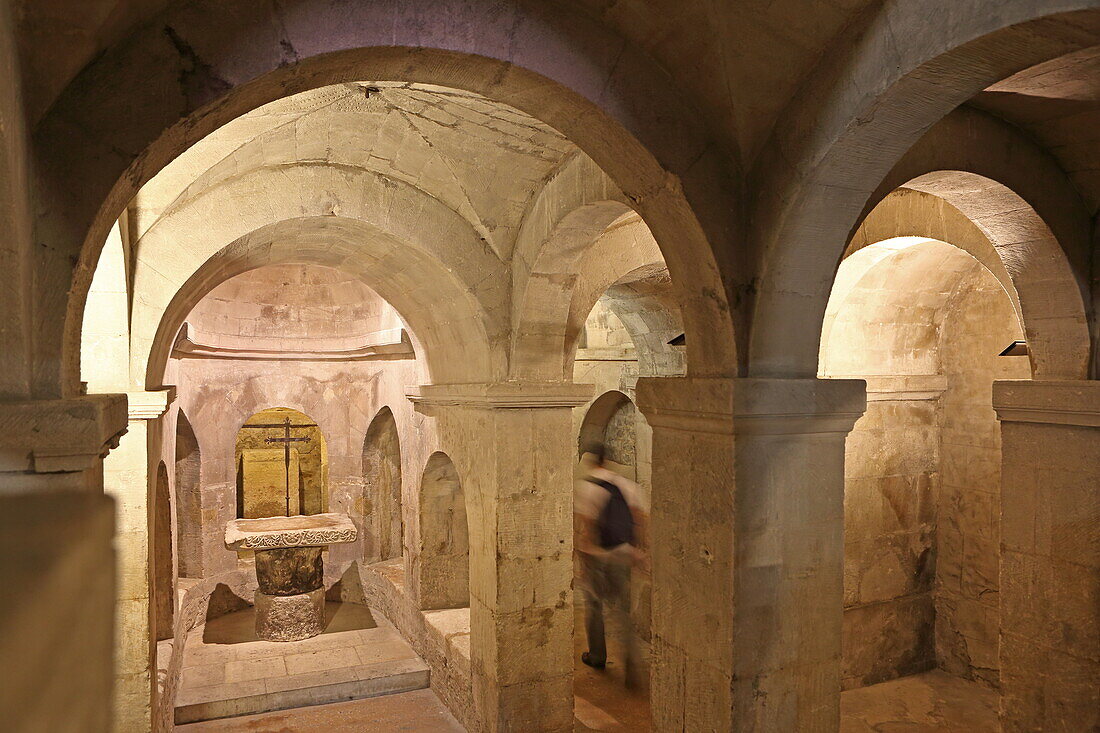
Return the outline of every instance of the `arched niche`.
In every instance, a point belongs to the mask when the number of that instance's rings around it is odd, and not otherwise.
[[[595,444],[602,444],[605,449],[605,459],[614,464],[616,469],[621,470],[633,480],[637,475],[637,434],[636,425],[638,413],[634,404],[626,394],[615,390],[611,390],[603,394],[594,401],[586,414],[579,432],[578,447],[581,454]]]
[[[179,410],[176,424],[175,453],[176,532],[178,552],[178,572],[180,577],[199,578],[203,576],[202,557],[201,455],[201,451],[191,424],[184,412]]]
[[[849,255],[840,266],[826,312],[821,339],[820,377],[867,379],[868,407],[847,438],[845,457],[844,536],[844,598],[841,677],[844,690],[856,688],[936,668],[993,686],[998,683],[999,593],[1000,435],[991,400],[994,379],[1031,377],[1031,367],[1026,357],[998,355],[1013,341],[1024,337],[1014,301],[998,277],[971,253],[946,242],[920,237],[899,237],[865,245]]]
[[[380,561],[401,557],[403,549],[402,483],[400,442],[396,422],[391,410],[384,406],[372,420],[364,440],[362,459],[364,490],[363,501],[364,525],[370,527],[371,538],[364,548],[368,561]]]
[[[237,516],[243,518],[325,513],[328,505],[327,486],[328,461],[326,441],[318,425],[304,413],[286,407],[274,407],[257,412],[244,423],[237,433],[235,451],[237,502]]]
[[[172,528],[169,474],[165,464],[162,460],[157,467],[154,492],[153,553],[153,594],[156,640],[170,639],[173,635],[173,621],[175,602],[175,577],[173,565]]]
[[[464,492],[455,465],[444,452],[435,452],[428,458],[421,481],[419,523],[420,527],[419,556],[414,563],[419,607],[423,610],[468,607],[470,603],[469,582],[469,534]]]

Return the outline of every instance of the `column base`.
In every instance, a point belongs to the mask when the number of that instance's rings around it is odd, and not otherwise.
[[[325,628],[325,593],[323,587],[309,592],[284,596],[267,595],[258,591],[255,594],[255,627],[258,637],[264,640],[285,642],[302,640],[319,635]]]

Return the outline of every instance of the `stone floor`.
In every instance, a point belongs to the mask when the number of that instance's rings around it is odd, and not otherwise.
[[[582,733],[593,731],[622,732],[650,731],[650,710],[648,700],[648,689],[627,690],[625,685],[622,650],[617,627],[612,618],[605,619],[608,650],[608,664],[604,670],[597,671],[580,662],[580,654],[587,650],[585,631],[583,603],[577,593],[574,621],[574,699],[575,731]],[[639,641],[642,657],[648,660],[648,645]],[[647,680],[649,674],[642,674]]]
[[[1000,733],[995,692],[937,670],[844,693],[841,698],[841,733]],[[418,690],[369,698],[179,726],[184,733],[332,733],[339,731],[374,730],[445,733],[464,730],[431,690]],[[575,605],[575,732],[580,733],[595,731],[645,733],[651,729],[648,690],[626,690],[617,637],[609,621],[609,665],[599,672],[580,663],[579,654],[586,649],[582,604]],[[307,658],[336,660],[338,647],[351,644],[357,651],[365,645],[363,637],[348,637],[339,635],[376,633],[375,641],[398,641],[390,647],[396,653],[404,643],[383,617],[363,618],[364,607],[350,606],[337,612],[322,638],[325,653]],[[203,648],[246,634],[251,627],[244,625],[245,612],[224,617],[227,621],[209,625]],[[288,672],[301,666],[293,653],[281,657]],[[183,682],[203,681],[194,670]],[[373,658],[387,654],[377,647]],[[648,656],[646,645],[642,644],[643,656]],[[246,644],[269,644],[252,640]],[[253,658],[241,654],[242,661]],[[312,667],[320,662],[305,662]]]
[[[327,626],[322,635],[299,642],[269,642],[256,638],[252,608],[215,618],[189,634],[185,647],[180,686],[176,703],[176,722],[181,724],[375,696],[426,688],[429,682],[429,669],[390,623],[379,614],[372,614],[368,607],[351,604],[329,603],[326,608]]]
[[[929,672],[846,692],[841,695],[841,733],[1000,733],[997,693],[981,685],[935,670]]]

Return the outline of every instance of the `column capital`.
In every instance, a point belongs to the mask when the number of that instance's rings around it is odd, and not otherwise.
[[[862,379],[772,379],[750,378],[645,378],[639,379],[637,392],[639,408],[652,426],[711,433],[769,435],[827,433],[848,433],[866,409],[866,386]]]
[[[594,386],[567,382],[501,382],[493,383],[433,384],[406,388],[406,395],[419,409],[446,406],[457,406],[492,409],[570,408],[585,404],[594,395]]]
[[[62,399],[0,403],[0,471],[46,473],[79,472],[87,470],[116,446],[127,428],[127,410],[125,397],[117,394],[101,394]]]
[[[1100,381],[1090,380],[1042,381],[1030,380],[996,380],[993,385],[993,406],[1001,422],[1037,423],[1087,427],[1100,427]]]
[[[129,392],[126,393],[127,403],[127,415],[129,420],[149,420],[159,418],[164,413],[175,398],[175,387],[169,387],[161,390]]]

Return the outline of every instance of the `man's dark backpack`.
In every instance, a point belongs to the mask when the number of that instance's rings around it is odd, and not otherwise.
[[[608,500],[597,517],[596,525],[600,547],[607,549],[612,548],[624,543],[633,544],[634,538],[634,521],[630,507],[619,487],[610,482],[590,477],[590,481],[608,491],[610,495]]]

